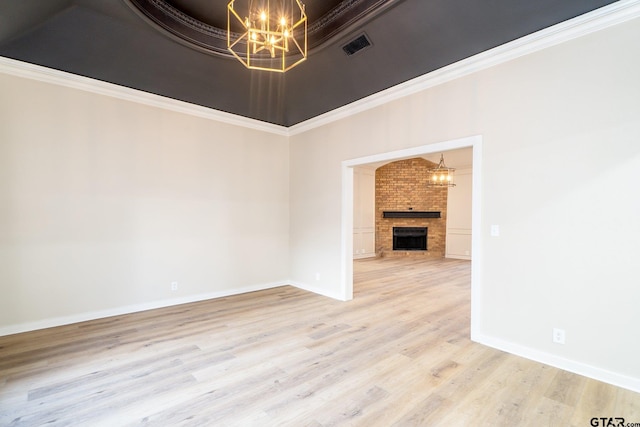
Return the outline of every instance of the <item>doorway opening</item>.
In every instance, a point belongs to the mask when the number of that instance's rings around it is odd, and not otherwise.
[[[380,164],[400,160],[440,153],[468,147],[472,147],[472,212],[471,243],[473,258],[471,269],[471,335],[472,339],[478,332],[482,309],[480,300],[481,290],[480,274],[481,256],[480,209],[482,136],[479,135],[447,141],[355,159],[342,162],[342,228],[341,249],[342,257],[341,274],[342,278],[341,289],[342,299],[350,301],[353,297],[353,234],[354,168],[361,166]]]

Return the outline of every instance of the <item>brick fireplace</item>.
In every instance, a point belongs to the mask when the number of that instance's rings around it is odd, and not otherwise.
[[[376,252],[379,256],[444,257],[445,253],[447,199],[447,188],[435,188],[427,187],[428,177],[427,170],[438,165],[421,158],[414,158],[390,163],[381,167],[376,170]],[[404,229],[411,233],[411,229],[427,229],[426,244],[427,250],[415,249],[394,250],[394,229]]]

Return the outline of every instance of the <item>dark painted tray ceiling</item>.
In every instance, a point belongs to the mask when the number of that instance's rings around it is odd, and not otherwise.
[[[226,0],[0,0],[0,55],[40,65],[283,126],[291,126],[468,57],[612,3],[612,0],[380,0],[306,0],[310,32],[310,53],[307,61],[284,74],[248,70],[220,49],[220,35],[226,27]],[[365,32],[372,45],[352,56],[347,56],[341,47]],[[180,23],[190,23],[191,33],[180,32]]]

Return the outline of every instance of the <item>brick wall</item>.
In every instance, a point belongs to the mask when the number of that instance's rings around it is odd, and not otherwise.
[[[444,257],[445,251],[447,201],[447,188],[435,188],[427,187],[428,177],[427,170],[438,165],[421,158],[414,158],[390,163],[381,167],[376,170],[376,253],[380,256]],[[427,251],[393,251],[393,241],[392,230],[394,226],[409,226],[428,227]],[[383,211],[441,211],[442,218],[383,218]]]

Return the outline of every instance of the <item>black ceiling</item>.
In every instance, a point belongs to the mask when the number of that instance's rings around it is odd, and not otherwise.
[[[291,126],[431,71],[614,2],[609,0],[309,0],[305,2],[309,23],[310,52],[307,61],[284,74],[247,70],[235,59],[216,52],[214,39],[207,36],[226,28],[226,0],[0,0],[0,55],[96,79],[283,126]],[[373,46],[352,56],[346,56],[341,46],[365,32]],[[180,18],[200,33],[189,43],[180,37]]]

